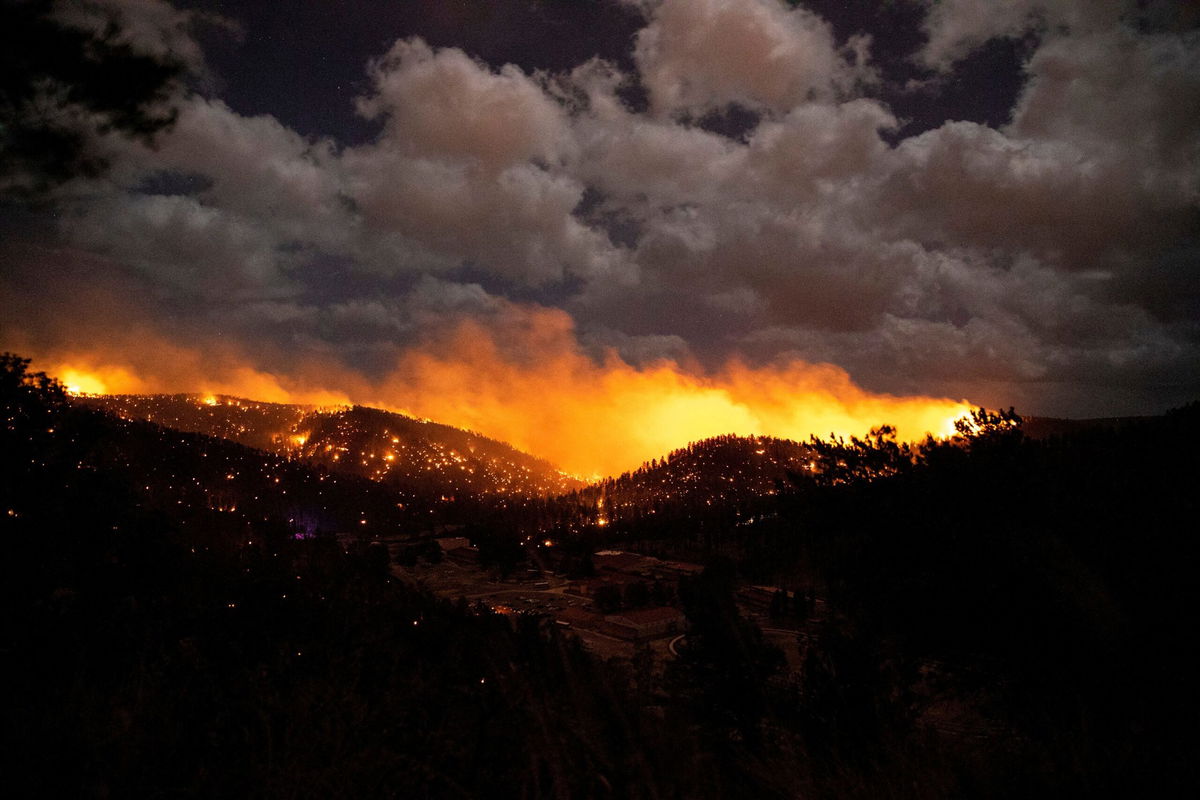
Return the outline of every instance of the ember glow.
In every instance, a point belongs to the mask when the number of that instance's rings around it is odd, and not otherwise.
[[[495,341],[474,324],[462,326],[449,349],[443,352],[420,350],[407,353],[387,383],[387,397],[399,400],[413,412],[501,439],[583,477],[618,473],[693,441],[725,433],[768,435],[796,439],[817,436],[862,434],[881,423],[894,424],[902,438],[919,439],[930,433],[943,436],[953,432],[953,421],[970,410],[966,401],[921,397],[896,397],[864,391],[840,367],[794,361],[774,366],[752,367],[733,360],[714,373],[696,372],[668,359],[638,369],[608,350],[600,363],[585,355],[568,335],[543,335],[537,358],[518,361],[504,355]],[[544,325],[564,324],[555,314]]]
[[[67,369],[58,373],[65,389],[69,394],[78,395],[107,394],[107,384],[93,375],[82,373],[73,369]]]
[[[465,321],[438,340],[404,351],[384,378],[375,381],[346,368],[323,364],[305,365],[291,373],[269,372],[246,365],[226,365],[197,353],[185,359],[190,365],[213,365],[213,371],[181,376],[174,360],[162,365],[145,354],[159,352],[179,355],[179,346],[144,347],[131,357],[111,353],[38,363],[51,374],[70,375],[69,383],[86,392],[129,393],[168,392],[207,393],[214,404],[222,394],[264,401],[321,405],[364,404],[473,430],[548,460],[568,472],[586,478],[617,474],[693,441],[727,433],[766,435],[805,441],[810,435],[860,435],[881,424],[895,425],[902,440],[953,434],[953,423],[972,407],[966,400],[930,397],[901,397],[865,391],[840,367],[796,360],[758,367],[733,359],[717,370],[707,371],[665,359],[641,366],[631,365],[610,348],[594,358],[577,341],[569,317],[555,310],[532,311],[518,348],[476,322]]]

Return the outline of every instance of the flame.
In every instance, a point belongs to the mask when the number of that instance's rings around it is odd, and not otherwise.
[[[57,366],[48,372],[61,382],[68,393],[74,395],[103,394],[119,393],[140,385],[138,380],[128,369],[118,366],[108,365],[95,367],[81,363],[68,362]]]
[[[909,441],[954,433],[953,422],[970,411],[970,402],[931,397],[901,397],[869,392],[856,385],[846,371],[834,365],[795,361],[756,368],[735,359],[711,374],[668,360],[643,367],[632,366],[610,350],[598,363],[580,348],[566,316],[547,312],[536,317],[522,353],[506,352],[499,338],[475,322],[463,323],[447,342],[406,352],[384,387],[384,396],[403,397],[407,406],[438,421],[477,430],[545,458],[574,474],[617,474],[693,441],[721,434],[766,435],[803,440],[812,435],[863,435],[871,428],[885,423],[896,426],[899,438]]]
[[[72,395],[91,394],[104,394],[108,392],[106,384],[100,379],[91,374],[83,373],[69,368],[58,375],[59,379],[63,384],[66,392]]]
[[[516,306],[515,323],[461,321],[398,355],[392,369],[381,377],[370,378],[323,355],[300,356],[242,349],[226,341],[181,345],[144,329],[113,336],[102,349],[32,354],[39,368],[64,378],[76,391],[106,393],[195,392],[216,399],[218,394],[268,401],[329,407],[356,404],[374,406],[479,432],[546,459],[571,474],[615,475],[691,442],[719,434],[768,435],[805,441],[810,435],[862,435],[879,424],[894,424],[902,441],[954,434],[953,421],[969,413],[971,402],[937,397],[902,397],[863,390],[840,366],[793,361],[755,366],[734,358],[714,371],[668,359],[640,366],[627,363],[613,350],[590,354],[578,341],[571,318],[563,311]]]
[[[268,402],[304,404],[320,408],[336,408],[351,405],[351,394],[325,386],[345,380],[356,382],[358,397],[372,396],[367,384],[336,365],[313,361],[293,370],[275,372],[250,366],[246,353],[229,345],[201,343],[194,346],[178,345],[149,330],[134,329],[122,338],[112,337],[111,343],[98,349],[73,347],[63,349],[31,347],[20,348],[34,356],[34,368],[59,378],[69,392],[83,394],[118,394],[191,393],[199,395],[205,405],[218,405],[223,397],[239,397]],[[105,338],[102,332],[94,338]]]

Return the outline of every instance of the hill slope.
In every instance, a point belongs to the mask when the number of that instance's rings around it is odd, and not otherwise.
[[[141,419],[176,429],[229,439],[242,444],[385,483],[414,497],[434,493],[448,501],[460,495],[533,497],[565,492],[580,486],[580,482],[554,468],[551,464],[481,435],[429,421],[365,407],[322,409],[309,406],[257,402],[236,397],[177,394],[94,396],[79,398],[78,402],[108,411],[126,419]]]
[[[621,541],[632,535],[638,538],[672,538],[680,527],[695,531],[709,526],[724,527],[747,523],[767,509],[774,508],[777,495],[794,484],[794,476],[812,469],[812,452],[808,445],[773,437],[724,435],[693,443],[618,477],[608,478],[571,492],[508,510],[487,520],[488,527],[507,530],[521,537],[550,535],[555,539],[583,535],[590,540]]]
[[[702,502],[707,505],[743,502],[777,493],[781,482],[787,482],[789,474],[805,471],[811,467],[811,452],[807,445],[775,437],[723,435],[693,443],[672,452],[662,459],[655,459],[632,472],[593,485],[576,493],[583,500],[603,498],[604,505],[618,515],[623,510],[646,506]]]
[[[208,519],[204,524],[231,532],[253,528],[270,521],[299,536],[347,531],[366,536],[406,533],[428,526],[431,511],[413,502],[404,502],[396,491],[362,477],[328,472],[296,460],[212,436],[166,428],[151,422],[122,419],[94,409],[77,409],[70,428],[54,427],[49,454],[65,447],[72,449],[77,480],[86,481],[98,475],[134,487],[137,507],[185,519]],[[19,513],[36,517],[40,506],[17,494],[11,501]]]

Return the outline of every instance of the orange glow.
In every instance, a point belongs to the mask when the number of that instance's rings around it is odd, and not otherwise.
[[[334,388],[343,377],[357,384],[357,396],[373,396],[361,378],[355,379],[343,370],[316,361],[287,372],[274,372],[253,367],[242,351],[224,343],[187,346],[172,343],[151,330],[133,327],[100,348],[65,348],[44,353],[36,346],[9,348],[30,353],[34,360],[33,368],[59,378],[68,388],[83,393],[116,394],[183,393],[200,394],[207,405],[217,405],[222,397],[239,397],[268,402],[305,404],[323,408],[345,406],[351,403],[351,394]],[[108,341],[106,334],[99,332],[92,338]]]
[[[67,393],[74,395],[89,394],[103,394],[107,393],[106,385],[100,380],[92,376],[82,374],[72,370],[62,374],[60,378]]]
[[[902,441],[954,434],[953,423],[973,406],[964,400],[928,397],[900,397],[864,391],[839,366],[792,361],[760,367],[733,360],[713,371],[670,360],[634,367],[610,350],[594,356],[579,343],[570,317],[562,311],[512,306],[512,319],[489,326],[465,320],[397,356],[393,369],[380,378],[369,378],[324,357],[251,356],[227,342],[179,345],[145,330],[132,331],[97,351],[70,350],[47,357],[34,351],[35,367],[67,379],[77,390],[116,393],[188,392],[241,397],[263,401],[329,406],[355,403],[396,411],[483,433],[552,462],[571,474],[600,476],[618,474],[694,441],[725,433],[768,435],[805,441],[811,435],[861,435],[880,424],[894,424]],[[270,370],[255,365],[259,359],[283,362],[286,367]]]
[[[476,430],[543,457],[573,474],[616,474],[696,440],[727,433],[768,435],[803,440],[812,435],[862,435],[879,424],[895,425],[902,440],[920,440],[927,433],[946,437],[954,432],[953,421],[971,410],[969,402],[940,398],[893,396],[868,392],[858,387],[844,370],[833,365],[795,362],[756,368],[734,360],[715,373],[705,373],[668,360],[636,368],[609,351],[598,364],[580,348],[566,314],[543,312],[531,316],[524,338],[526,348],[518,357],[505,353],[498,338],[474,322],[462,324],[453,335],[433,346],[407,351],[382,388],[385,397],[403,398],[407,408],[445,423]]]
[[[126,370],[119,367],[110,367],[99,370],[90,370],[71,365],[66,365],[49,373],[58,378],[68,393],[73,395],[88,394],[107,394],[117,392],[111,387],[136,384],[136,378]]]

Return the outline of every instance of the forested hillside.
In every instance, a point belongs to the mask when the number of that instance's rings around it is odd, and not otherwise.
[[[368,477],[411,495],[520,498],[562,493],[581,484],[546,462],[478,434],[429,421],[366,407],[315,408],[306,406],[268,403],[223,395],[94,395],[77,398],[77,402],[100,408],[127,419],[150,421],[167,427],[219,437],[340,472]]]

